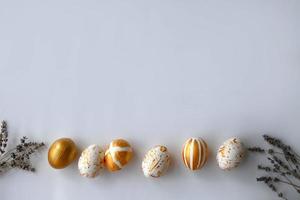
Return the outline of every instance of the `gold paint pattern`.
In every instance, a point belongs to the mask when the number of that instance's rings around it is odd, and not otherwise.
[[[78,168],[81,175],[88,178],[93,178],[97,175],[99,170],[103,168],[104,160],[104,152],[101,147],[100,147],[97,145],[91,145],[85,149],[82,153],[79,159],[78,164]]]
[[[188,169],[192,170],[196,170],[200,169],[204,166],[208,159],[209,154],[209,150],[207,145],[205,141],[203,139],[199,138],[189,138],[185,143],[182,150],[182,157],[184,164]]]
[[[111,171],[116,171],[121,169],[131,160],[133,155],[133,151],[130,145],[126,140],[122,139],[115,139],[117,140],[113,140],[110,144],[109,147],[105,153],[105,164],[108,170]]]
[[[227,140],[226,140],[220,147],[217,154],[217,159],[219,167],[224,170],[230,170],[237,167],[245,156],[245,149],[243,143],[237,138],[231,138]]]
[[[48,161],[51,166],[56,169],[61,169],[66,167],[69,165],[76,159],[77,155],[77,148],[74,142],[69,138],[61,138],[57,140],[50,146],[48,153]]]
[[[142,168],[145,176],[148,177],[152,177],[157,178],[165,174],[170,164],[170,156],[168,152],[166,147],[158,145],[158,146],[155,147],[149,150],[145,156],[143,161],[142,164]]]

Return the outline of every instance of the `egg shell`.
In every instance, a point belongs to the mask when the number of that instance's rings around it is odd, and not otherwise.
[[[91,178],[95,177],[98,173],[99,170],[103,168],[104,162],[104,152],[102,148],[100,146],[96,145],[91,145],[85,149],[82,153],[79,159],[78,164],[78,168],[81,176]]]
[[[219,167],[224,170],[230,170],[234,168],[238,167],[238,166],[245,156],[245,149],[243,144],[240,139],[236,138],[231,138],[227,140],[223,143],[223,144],[219,149],[217,155],[217,159]]]
[[[184,164],[188,169],[192,170],[196,170],[200,169],[204,166],[208,159],[209,153],[208,147],[206,143],[203,139],[199,138],[189,138],[185,143],[182,149],[182,157]]]
[[[62,138],[58,139],[52,143],[48,151],[48,161],[51,167],[55,168],[56,169],[62,169],[66,167],[72,163],[76,158],[78,154],[77,148],[75,143],[69,138]]]
[[[116,171],[121,169],[131,160],[133,153],[132,149],[130,145],[126,140],[122,139],[115,139],[117,140],[113,140],[110,144],[109,147],[105,153],[105,164],[108,170],[111,171]]]
[[[165,146],[158,145],[151,149],[147,152],[142,163],[142,168],[145,176],[148,177],[152,177],[157,178],[165,174],[170,164],[170,156]]]

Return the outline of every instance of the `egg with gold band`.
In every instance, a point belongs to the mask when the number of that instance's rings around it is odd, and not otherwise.
[[[131,160],[133,155],[133,151],[130,144],[125,140],[123,139],[116,139],[111,142],[108,149],[106,150],[105,155],[105,165],[109,171],[113,172],[116,171],[120,170]]]
[[[62,169],[66,167],[72,163],[76,158],[78,153],[76,145],[70,138],[60,138],[52,143],[48,151],[48,161],[51,167],[55,168],[56,169]]]
[[[189,138],[185,143],[182,149],[182,158],[185,166],[192,171],[200,169],[204,166],[208,159],[209,154],[209,150],[207,145],[205,141],[203,139],[199,138]]]

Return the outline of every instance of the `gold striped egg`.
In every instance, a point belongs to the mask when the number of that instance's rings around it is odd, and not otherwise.
[[[108,149],[106,150],[105,155],[105,164],[108,170],[113,172],[114,171],[120,170],[131,160],[133,155],[133,151],[130,145],[126,140],[122,139],[116,139],[111,142]]]
[[[204,166],[208,159],[209,154],[209,150],[207,145],[205,141],[203,139],[199,138],[189,138],[185,143],[182,150],[182,157],[184,164],[188,169],[192,170],[196,170],[200,169]]]
[[[148,177],[152,177],[157,178],[165,174],[170,164],[170,156],[165,146],[158,145],[148,151],[144,158],[144,159],[142,163],[142,168],[145,176]]]
[[[52,143],[48,151],[48,161],[51,167],[55,168],[56,169],[61,169],[66,167],[69,165],[76,159],[78,151],[77,150],[76,144],[69,138],[60,138]]]

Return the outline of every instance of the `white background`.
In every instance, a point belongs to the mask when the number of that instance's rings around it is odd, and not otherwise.
[[[256,183],[255,177],[261,175],[256,170],[257,159],[250,157],[237,169],[230,172],[224,172],[218,169],[215,159],[217,148],[224,140],[232,136],[238,136],[248,145],[262,144],[261,134],[270,133],[281,138],[299,150],[300,132],[299,120],[300,116],[300,0],[201,1],[159,0],[144,1],[122,0],[114,1],[92,0],[12,1],[0,0],[0,118],[9,121],[10,145],[14,145],[19,137],[26,135],[39,141],[46,141],[48,145],[56,139],[65,136],[73,138],[81,149],[94,142],[105,147],[113,138],[126,138],[135,149],[135,158],[125,169],[114,174],[105,171],[93,181],[79,176],[76,163],[63,170],[53,170],[48,166],[46,149],[35,157],[34,164],[38,169],[35,174],[13,170],[0,176],[1,200],[28,200],[131,199],[135,200],[144,199],[207,199],[254,200],[276,199],[274,195],[265,185]],[[156,144],[165,144],[173,156],[173,163],[166,176],[156,180],[146,179],[142,174],[141,161],[146,151]],[[207,165],[200,171],[191,173],[183,166],[180,153],[182,145],[189,136],[199,136],[205,139],[213,152]],[[298,199],[295,194],[289,199]]]

